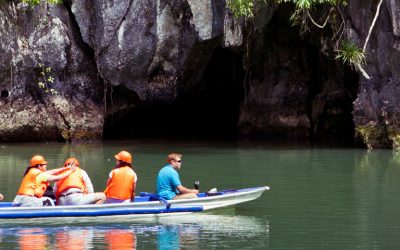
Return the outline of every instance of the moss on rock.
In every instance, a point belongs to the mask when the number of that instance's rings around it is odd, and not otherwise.
[[[385,127],[376,125],[374,124],[368,124],[366,125],[359,125],[355,127],[356,138],[360,136],[363,142],[364,142],[368,149],[380,148],[384,148],[389,147],[390,143],[387,136],[387,132]]]

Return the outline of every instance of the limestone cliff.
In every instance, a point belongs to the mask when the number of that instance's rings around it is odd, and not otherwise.
[[[109,130],[141,133],[143,128],[164,131],[159,120],[152,120],[156,115],[168,119],[166,114],[182,112],[191,123],[183,123],[181,130],[197,125],[190,133],[208,129],[205,134],[218,127],[216,134],[224,131],[229,122],[231,134],[247,137],[323,142],[341,142],[351,144],[356,140],[371,148],[383,147],[396,148],[400,146],[400,125],[397,121],[399,98],[399,60],[400,6],[396,0],[385,0],[367,48],[366,68],[371,80],[364,79],[354,70],[334,60],[327,32],[316,30],[301,36],[298,28],[291,25],[289,21],[292,6],[265,4],[256,6],[254,20],[236,20],[225,7],[224,1],[214,0],[154,0],[150,1],[128,0],[66,0],[63,5],[29,7],[15,1],[9,1],[0,7],[0,93],[0,141],[78,141],[99,140]],[[362,45],[375,14],[377,1],[369,2],[354,0],[343,11],[345,23],[345,36]],[[54,82],[45,82],[45,87],[39,85],[50,76],[54,78]],[[135,126],[140,120],[149,120],[140,128]]]
[[[96,77],[96,67],[92,60],[79,42],[79,33],[74,29],[66,9],[55,7],[53,13],[11,2],[9,5],[2,5],[0,13],[1,33],[0,48],[0,73],[1,77],[0,88],[1,92],[0,105],[0,141],[81,141],[101,139],[104,116],[99,96],[99,82]],[[53,77],[53,82],[48,81],[45,88],[40,88],[39,83],[44,84],[49,77]],[[51,90],[58,94],[50,94]]]

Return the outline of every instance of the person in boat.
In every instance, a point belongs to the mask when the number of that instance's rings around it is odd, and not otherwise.
[[[3,193],[2,195],[0,192],[0,201],[4,199]]]
[[[159,172],[157,178],[157,194],[161,197],[168,200],[175,199],[184,199],[197,198],[197,195],[200,191],[196,189],[191,189],[184,187],[181,183],[177,170],[180,170],[182,163],[182,155],[177,153],[170,153],[167,158],[167,165],[162,168]]]
[[[68,165],[64,167],[46,171],[47,162],[43,156],[40,155],[36,155],[31,158],[30,163],[25,172],[20,186],[16,196],[13,202],[13,206],[30,207],[54,206],[54,202],[51,198],[43,196],[48,186],[50,181],[57,181],[67,177],[71,174],[74,169],[74,166]]]
[[[132,164],[132,157],[130,153],[126,151],[121,151],[115,155],[116,165],[114,169],[110,172],[109,177],[107,181],[107,186],[104,192],[106,195],[106,199],[105,203],[120,203],[133,202],[135,197],[135,193],[137,178],[137,176],[133,169]]]
[[[88,175],[85,170],[81,169],[79,162],[76,158],[71,157],[65,161],[64,166],[72,164],[76,166],[76,168],[67,178],[57,181],[54,186],[54,190],[56,197],[57,201],[57,205],[78,205],[95,204],[99,204],[103,203],[106,198],[104,192],[95,192],[91,181]]]

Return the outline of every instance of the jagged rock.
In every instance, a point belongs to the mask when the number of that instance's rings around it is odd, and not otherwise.
[[[207,58],[216,45],[212,42],[213,46],[197,46],[197,44],[206,44],[216,38],[223,36],[224,24],[225,5],[223,1],[169,1],[163,0],[146,2],[140,1],[121,1],[117,4],[104,0],[91,2],[80,0],[73,0],[71,9],[81,30],[83,39],[87,43],[94,49],[95,57],[99,72],[105,81],[113,86],[123,85],[134,92],[144,102],[155,102],[159,101],[170,102],[176,97],[176,92],[182,78],[188,83],[197,77],[192,75],[189,80],[185,72],[195,68],[201,72],[205,60],[191,60],[194,56]],[[207,51],[198,50],[201,48],[207,48]]]
[[[1,141],[57,141],[78,142],[98,140],[102,138],[103,117],[102,112],[99,106],[90,101],[87,101],[78,105],[74,105],[75,101],[69,100],[59,95],[49,95],[44,103],[35,103],[35,100],[31,98],[21,98],[14,101],[5,103],[1,100],[0,105],[0,120],[2,120],[0,127]]]
[[[371,78],[370,80],[363,80],[359,82],[359,89],[357,98],[354,102],[353,119],[355,124],[356,136],[362,140],[368,148],[393,148],[400,149],[400,125],[398,121],[399,112],[397,108],[400,104],[399,94],[400,90],[398,86],[400,79],[400,56],[399,19],[398,15],[400,7],[397,1],[384,1],[376,23],[366,50],[366,69]],[[349,13],[354,26],[353,32],[359,31],[357,35],[360,39],[360,44],[363,44],[364,40],[367,35],[377,7],[375,2],[351,1],[349,4]]]
[[[334,137],[342,132],[339,128],[343,122],[370,148],[383,147],[400,148],[400,125],[397,121],[399,101],[398,97],[400,73],[399,2],[394,0],[384,1],[379,17],[366,50],[366,64],[364,68],[370,76],[371,80],[359,80],[355,72],[331,60],[329,55],[330,41],[322,31],[300,37],[299,30],[288,24],[290,5],[279,7],[270,3],[262,3],[255,6],[253,23],[237,20],[226,10],[224,1],[167,0],[147,1],[121,0],[68,0],[61,6],[48,6],[51,16],[46,10],[45,5],[33,9],[23,4],[16,5],[12,2],[0,8],[0,112],[0,141],[34,140],[50,140],[73,141],[101,139],[105,118],[117,112],[129,114],[128,110],[143,104],[174,102],[183,92],[192,94],[201,87],[204,72],[216,48],[232,49],[240,55],[244,50],[243,68],[246,72],[243,87],[245,91],[239,114],[238,129],[247,136],[256,135],[311,139],[328,134]],[[350,1],[343,14],[345,19],[345,36],[362,46],[375,14],[376,2]],[[37,85],[45,80],[40,73],[47,68],[52,68],[44,74],[54,77],[54,83],[49,84],[47,90],[54,89],[58,94],[48,94]],[[348,110],[353,99],[353,113]],[[110,107],[110,101],[117,107]]]
[[[0,101],[0,141],[84,141],[101,139],[104,118],[102,111],[102,104],[99,100],[98,84],[95,71],[91,61],[76,41],[69,38],[74,38],[73,30],[69,26],[68,11],[64,8],[60,7],[59,13],[64,13],[64,24],[60,19],[45,12],[44,15],[40,15],[38,8],[15,8],[13,4],[3,6],[0,12],[1,37],[0,42],[0,49],[5,52],[0,55],[0,73],[3,77],[0,83],[1,96]],[[51,76],[54,80],[49,80]]]

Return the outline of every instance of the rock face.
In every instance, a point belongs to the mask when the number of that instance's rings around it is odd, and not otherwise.
[[[249,69],[253,77],[248,79],[248,92],[241,110],[239,125],[245,134],[259,133],[270,136],[288,136],[291,140],[299,137],[322,141],[333,140],[360,141],[369,148],[400,148],[399,113],[399,54],[399,2],[394,1],[383,1],[377,21],[366,49],[366,70],[370,76],[370,80],[364,79],[345,67],[341,66],[325,57],[323,44],[324,34],[319,34],[320,41],[315,42],[315,37],[310,36],[298,37],[292,35],[299,31],[287,29],[288,25],[279,18],[273,18],[263,26],[255,28],[250,47]],[[363,47],[377,9],[378,2],[350,1],[345,18],[344,36]],[[275,14],[280,17],[288,15],[279,8]]]
[[[141,100],[148,102],[159,101],[171,102],[175,98],[178,80],[187,67],[198,67],[189,62],[189,58],[197,41],[205,43],[209,40],[221,35],[223,31],[223,21],[224,5],[219,1],[168,1],[164,0],[152,1],[142,1],[126,0],[117,2],[104,0],[96,1],[77,0],[72,2],[71,9],[75,16],[82,34],[83,40],[94,49],[95,57],[99,72],[105,81],[113,86],[122,85],[135,92]],[[214,47],[209,47],[205,53],[210,53]]]
[[[53,10],[59,14],[60,18],[54,16],[38,7],[33,9],[22,4],[16,6],[12,4],[7,6],[2,6],[0,14],[1,27],[0,32],[2,38],[0,48],[3,52],[0,58],[1,63],[0,70],[2,77],[0,84],[1,95],[0,104],[0,141],[79,141],[96,140],[101,139],[103,119],[102,105],[99,96],[99,86],[94,65],[74,38],[74,30],[70,29],[70,21],[68,13],[64,7]]]
[[[371,77],[371,80],[362,79],[359,84],[359,89],[357,98],[354,103],[353,120],[354,120],[357,136],[361,138],[369,148],[400,148],[400,124],[398,118],[400,114],[399,106],[400,104],[399,86],[400,82],[400,36],[399,32],[400,28],[400,20],[398,14],[400,11],[400,2],[393,0],[383,1],[377,21],[366,50],[367,71]],[[360,41],[364,41],[376,11],[377,7],[377,3],[371,2],[356,1],[349,4],[349,14],[353,21],[353,26],[348,28],[349,32],[355,35]]]
[[[241,92],[232,103],[242,103],[238,106],[237,131],[245,137],[267,137],[290,140],[351,142],[357,138],[370,148],[383,147],[400,148],[400,125],[397,121],[398,114],[399,94],[400,6],[397,0],[385,0],[367,48],[367,63],[364,67],[372,79],[359,78],[358,73],[334,60],[329,48],[329,35],[317,30],[300,37],[298,29],[289,23],[291,5],[256,5],[253,23],[235,19],[226,9],[224,1],[210,0],[159,0],[149,1],[127,0],[68,0],[61,6],[48,6],[43,3],[35,8],[13,3],[2,5],[0,9],[0,121],[0,141],[84,141],[102,139],[105,120],[114,115],[120,117],[132,115],[132,110],[151,104],[161,105],[175,103],[182,95],[195,96],[197,90],[214,87],[205,83],[209,76],[209,65],[218,52],[218,56],[243,55],[244,80],[232,72],[232,82],[242,82]],[[345,36],[363,46],[378,3],[356,0],[350,2],[345,11]],[[230,63],[229,58],[221,61]],[[219,85],[229,88],[229,84]]]
[[[289,21],[291,10],[290,6],[285,5],[279,7],[271,13],[272,6],[261,7],[259,15],[265,17],[268,21],[260,21],[250,31],[251,38],[249,44],[248,71],[251,76],[247,80],[247,93],[241,109],[239,120],[239,127],[242,133],[248,136],[256,134],[274,138],[284,138],[291,140],[326,142],[332,141],[351,142],[353,137],[352,133],[351,108],[356,93],[346,77],[346,69],[334,61],[330,59],[330,55],[321,54],[320,40],[326,39],[323,33],[314,30],[316,38],[309,34],[301,37],[300,32],[296,27],[292,27]]]

